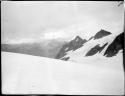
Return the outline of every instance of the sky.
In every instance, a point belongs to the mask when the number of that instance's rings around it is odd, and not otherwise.
[[[79,35],[83,38],[89,38],[90,34],[92,35],[96,33],[98,31],[102,29],[104,29],[113,33],[119,33],[123,32],[124,14],[124,6],[122,5],[118,7],[118,2],[104,1],[2,1],[1,6],[1,28],[2,43],[26,42],[41,41],[54,39],[58,39],[68,40],[72,38],[77,35]]]

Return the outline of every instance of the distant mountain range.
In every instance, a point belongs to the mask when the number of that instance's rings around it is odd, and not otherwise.
[[[116,55],[120,50],[124,49],[123,43],[124,39],[124,32],[119,34],[116,36],[112,34],[112,33],[102,29],[100,31],[95,34],[95,35],[90,37],[88,40],[80,37],[81,36],[77,36],[73,39],[68,42],[64,41],[56,40],[50,40],[43,42],[24,43],[18,44],[0,44],[2,45],[1,50],[2,51],[10,52],[19,53],[32,55],[46,57],[59,59],[64,60],[74,60],[74,62],[76,58],[83,57],[87,57],[94,56],[96,54],[101,54],[103,56],[108,57],[112,57]]]
[[[1,51],[11,52],[18,53],[33,55],[38,56],[53,58],[55,58],[55,57],[58,53],[60,49],[64,43],[63,41],[51,40],[50,41],[42,42],[25,43],[17,44],[2,44]]]
[[[74,60],[80,56],[81,57],[95,56],[93,55],[97,54],[101,54],[103,56],[108,57],[112,57],[116,55],[119,51],[124,49],[123,43],[124,39],[124,32],[119,34],[118,36],[114,36],[112,33],[102,29],[101,30],[87,40],[80,37],[81,36],[76,36],[76,38],[75,38],[69,42],[64,45],[63,46],[60,50],[61,51],[57,54],[56,58],[58,59],[65,60],[71,60],[76,61]]]

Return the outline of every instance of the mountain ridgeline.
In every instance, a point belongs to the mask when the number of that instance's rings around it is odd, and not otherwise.
[[[117,35],[116,35],[115,39],[111,37],[110,39],[111,40],[107,41],[110,35],[111,36],[112,36],[112,33],[102,29],[100,31],[95,34],[95,35],[90,37],[88,40],[80,37],[81,36],[77,36],[73,39],[68,42],[65,41],[53,40],[48,41],[44,42],[25,43],[17,44],[0,44],[2,45],[1,50],[2,51],[10,52],[19,53],[32,55],[46,57],[52,58],[59,59],[67,61],[67,60],[71,59],[71,56],[69,56],[69,51],[72,56],[82,54],[83,57],[94,56],[96,54],[102,54],[102,56],[108,57],[112,57],[116,55],[119,51],[124,49],[123,43],[124,39],[124,32]],[[108,42],[111,41],[113,42]]]
[[[73,53],[71,54],[76,54],[78,49],[82,51],[79,52],[83,52],[86,51],[86,54],[83,54],[83,58],[84,57],[92,56],[96,54],[101,54],[106,57],[112,57],[116,55],[119,51],[124,49],[123,43],[124,39],[124,32],[120,34],[113,40],[113,38],[109,38],[114,41],[111,42],[111,43],[107,41],[108,42],[103,43],[105,42],[100,42],[104,39],[106,40],[107,37],[111,35],[112,35],[112,33],[104,30],[102,28],[100,31],[95,34],[95,35],[91,37],[88,40],[84,39],[83,39],[79,36],[75,36],[77,37],[64,45],[62,47],[59,53],[57,54],[56,59],[59,59],[67,61],[68,60],[71,58],[68,54],[68,52]],[[94,46],[90,47],[92,48],[88,47],[88,50],[84,50],[84,45],[86,45],[86,44],[91,45],[91,44]],[[89,43],[93,41],[97,43]],[[97,41],[99,42],[96,42]]]
[[[110,35],[111,33],[102,29],[100,30],[102,31],[100,31],[95,34],[94,39],[99,39],[106,36]]]
[[[51,58],[55,58],[55,57],[58,53],[60,49],[64,43],[65,42],[60,41],[52,40],[51,41],[41,42],[28,43],[14,44],[2,44],[1,51],[10,52],[25,54],[27,54],[37,56],[47,57]]]
[[[73,50],[74,51],[83,46],[84,43],[88,41],[85,39],[80,38],[82,37],[76,36],[77,37],[73,40],[72,40],[68,43],[67,43],[64,45],[63,46],[60,51],[56,57],[56,59],[58,59],[66,55],[66,51],[67,52],[71,50]],[[66,60],[67,60],[67,59],[66,58]]]

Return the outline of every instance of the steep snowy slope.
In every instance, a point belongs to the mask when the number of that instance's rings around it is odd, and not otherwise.
[[[84,95],[88,94],[109,95],[123,95],[124,93],[124,75],[121,63],[114,65],[117,65],[118,69],[116,69],[116,66],[110,65],[105,65],[109,60],[106,59],[104,62],[102,61],[100,66],[96,66],[96,65],[92,60],[91,64],[87,64],[87,62],[82,64],[78,63],[75,63],[67,61],[58,60],[42,57],[33,56],[16,53],[2,52],[2,93],[7,94],[19,94],[17,93],[26,94],[80,94]],[[113,59],[116,60],[116,64],[118,62],[116,58]]]
[[[110,35],[113,33],[104,30],[102,29],[95,34],[96,35],[91,36],[91,35],[90,33],[90,37],[89,39],[83,38],[79,37],[81,36],[76,36],[76,38],[70,41],[62,47],[58,54],[57,53],[56,59],[58,59],[67,60],[71,58],[66,56],[68,54],[69,56],[69,52],[72,51],[71,53],[74,54],[74,52],[78,53],[78,54],[80,53],[76,51],[83,49],[82,50],[83,57],[84,56],[91,56],[97,53],[102,51],[108,44],[109,43],[110,43],[113,38],[112,37],[114,36]],[[84,50],[84,55],[83,53]]]
[[[104,37],[99,39],[95,39],[93,38],[86,42],[86,44],[85,42],[83,46],[78,49],[74,51],[72,50],[65,53],[68,54],[61,58],[64,58],[69,57],[69,61],[70,60],[77,57],[82,56],[82,57],[95,55],[95,54],[99,53],[99,52],[100,51],[100,53],[101,54],[103,55],[108,45],[110,45],[112,41],[113,41],[116,36],[115,34],[110,34],[112,35],[106,36]],[[97,47],[95,46],[102,47],[104,46],[103,50],[100,50],[102,51],[98,50],[96,51],[95,49],[94,51],[92,50],[94,53],[92,55],[92,52],[89,53],[90,50],[91,52],[91,49],[95,47]]]
[[[118,51],[123,50],[124,33],[123,32],[118,34],[112,34],[107,31],[102,30],[98,32],[88,40],[80,45],[80,47],[79,47],[75,50],[61,51],[67,49],[64,47],[62,47],[62,48],[58,54],[57,57],[58,55],[59,59],[66,60],[66,61],[68,60],[81,63],[84,62],[84,59],[89,57],[90,59],[92,55],[93,59],[95,57],[94,55],[98,56],[96,57],[103,56],[104,58],[107,57],[111,57],[115,56],[120,52]],[[69,49],[71,48],[69,47],[67,48]],[[75,42],[78,44],[80,43]],[[105,31],[105,35],[104,33]]]
[[[66,55],[66,51],[67,52],[71,50],[73,50],[74,51],[83,46],[83,44],[87,42],[87,40],[85,39],[83,39],[78,36],[75,37],[77,38],[75,38],[69,42],[63,45],[63,46],[59,52],[56,57],[56,59],[58,59]]]

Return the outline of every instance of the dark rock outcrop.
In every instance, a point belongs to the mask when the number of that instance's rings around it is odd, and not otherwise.
[[[88,41],[89,41],[94,38],[93,36],[89,38]]]
[[[62,60],[66,61],[70,59],[70,57],[65,57],[60,60]]]
[[[102,29],[100,31],[95,34],[94,39],[97,39],[110,35],[111,33]]]
[[[120,50],[124,49],[124,32],[120,34],[114,39],[114,40],[108,47],[104,54],[106,57],[111,57],[116,55],[119,51]]]
[[[90,56],[95,55],[98,51],[100,53],[105,47],[108,43],[104,44],[101,48],[99,45],[99,44],[94,47],[89,51],[87,53],[85,56]]]

